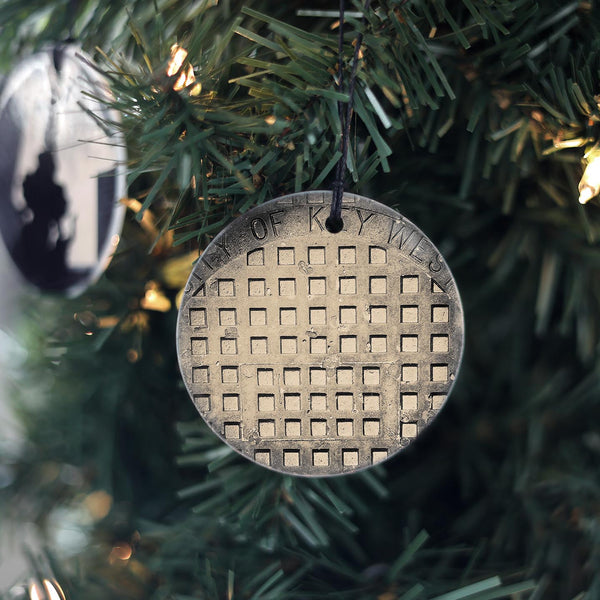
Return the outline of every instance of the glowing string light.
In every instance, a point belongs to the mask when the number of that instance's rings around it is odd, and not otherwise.
[[[44,594],[43,593],[35,582],[32,582],[29,587],[29,594],[30,600],[42,600]]]
[[[162,312],[168,312],[171,307],[171,301],[164,295],[155,282],[151,281],[146,286],[146,291],[144,296],[140,302],[140,306],[145,310],[150,310]]]
[[[126,562],[132,557],[133,553],[133,549],[129,544],[125,542],[121,542],[114,546],[111,551],[109,557],[109,562],[113,564],[120,561],[122,562]]]
[[[589,162],[584,172],[578,187],[579,193],[579,201],[581,204],[585,204],[600,193],[600,154],[596,154]]]
[[[36,582],[32,582],[29,586],[29,596],[30,600],[65,600],[65,595],[61,587],[56,580],[43,579],[43,588]]]
[[[59,584],[55,581],[51,581],[45,578],[43,582],[45,588],[48,600],[65,600],[64,594]]]
[[[167,69],[167,76],[171,77],[179,74],[173,86],[174,91],[179,91],[189,86],[196,81],[193,67],[190,63],[186,69],[182,69],[184,62],[188,55],[188,51],[175,43],[171,48],[171,57]],[[201,92],[202,86],[198,81],[189,91],[190,95],[195,96]]]

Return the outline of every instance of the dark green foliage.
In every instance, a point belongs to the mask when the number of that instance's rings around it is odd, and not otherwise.
[[[142,203],[138,221],[151,212],[162,239],[147,239],[132,218],[110,271],[86,296],[69,302],[36,298],[25,322],[30,352],[24,368],[30,383],[17,394],[29,441],[15,485],[4,492],[8,514],[18,515],[28,498],[26,518],[51,525],[50,507],[80,505],[93,490],[106,490],[115,500],[110,514],[96,520],[76,568],[57,559],[74,598],[338,598],[480,600],[495,598],[590,600],[600,597],[600,522],[598,333],[600,329],[600,222],[597,203],[581,207],[577,200],[583,153],[597,143],[600,39],[599,11],[592,3],[521,0],[381,1],[366,15],[346,187],[395,207],[425,230],[451,263],[465,304],[467,343],[462,371],[450,402],[427,433],[397,458],[371,472],[329,480],[292,479],[253,466],[221,444],[197,419],[179,378],[174,348],[175,308],[160,314],[140,305],[148,281],[157,282],[172,302],[186,279],[172,274],[177,253],[201,247],[237,214],[280,194],[330,186],[339,152],[338,100],[348,100],[336,87],[337,29],[328,28],[335,19],[297,16],[306,3],[171,2],[79,3],[4,0],[0,5],[0,55],[6,64],[14,51],[76,34],[108,75],[131,152],[130,194]],[[191,96],[194,83],[177,92],[165,72],[172,43],[184,45],[202,91]],[[348,72],[360,18],[350,16],[344,35],[344,65]],[[76,485],[43,475],[67,465],[82,471],[83,479]],[[126,541],[134,548],[133,559],[108,561],[112,548]],[[336,10],[332,4],[316,1],[315,8]],[[118,318],[105,328],[103,317]]]

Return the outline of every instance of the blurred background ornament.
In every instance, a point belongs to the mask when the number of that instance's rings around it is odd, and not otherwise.
[[[103,78],[74,44],[60,44],[24,59],[6,76],[0,95],[0,189],[0,233],[7,250],[22,276],[39,289],[63,292],[70,296],[79,294],[103,272],[118,243],[125,210],[117,201],[125,194],[125,173],[126,149],[118,131],[119,115],[104,104],[110,93]]]

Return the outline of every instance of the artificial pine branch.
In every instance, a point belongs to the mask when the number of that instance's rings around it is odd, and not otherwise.
[[[175,308],[164,314],[141,307],[148,281],[159,281],[172,302],[186,278],[166,278],[175,249],[148,255],[151,245],[130,222],[121,251],[106,278],[83,299],[65,304],[34,298],[37,331],[24,369],[37,386],[20,392],[31,447],[14,487],[32,506],[31,518],[50,525],[58,519],[53,507],[83,507],[93,491],[104,490],[115,499],[111,514],[94,522],[90,545],[82,554],[84,573],[67,572],[81,598],[142,597],[370,598],[483,598],[527,596],[570,600],[581,592],[594,599],[600,586],[597,461],[599,288],[597,207],[580,208],[576,202],[583,148],[598,136],[597,12],[586,3],[465,0],[376,3],[367,16],[356,107],[356,140],[350,160],[355,188],[396,206],[423,227],[450,260],[465,300],[468,338],[464,368],[451,401],[427,435],[373,476],[356,476],[325,483],[297,481],[257,469],[222,447],[192,419],[172,352]],[[183,250],[194,250],[238,213],[284,192],[326,186],[338,155],[334,35],[323,22],[298,18],[291,7],[261,1],[242,12],[240,3],[128,3],[129,16],[123,6],[83,2],[70,12],[60,3],[6,0],[0,7],[4,64],[17,48],[33,48],[77,31],[87,50],[100,45],[118,109],[122,111],[131,154],[131,192],[164,233],[173,229]],[[165,73],[172,43],[185,45],[203,91],[192,97],[190,88],[177,91]],[[78,484],[43,478],[68,466],[83,474]],[[182,420],[183,453],[175,467],[174,423]],[[360,19],[351,18],[345,38],[346,62]],[[123,561],[113,550],[131,542],[134,555]],[[44,408],[32,403],[32,395],[46,400]]]

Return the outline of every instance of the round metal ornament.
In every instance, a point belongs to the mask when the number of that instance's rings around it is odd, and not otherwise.
[[[413,224],[391,208],[361,196],[345,194],[342,206],[343,230],[335,234],[325,228],[332,192],[305,192],[282,197],[256,207],[235,220],[209,244],[191,274],[180,305],[177,334],[180,369],[195,406],[213,431],[235,450],[256,463],[287,474],[317,476],[351,473],[385,460],[410,444],[439,412],[453,385],[463,355],[464,329],[462,305],[452,273],[432,242]]]
[[[0,252],[3,245],[23,279],[42,290],[58,291],[72,297],[85,290],[105,269],[119,241],[125,210],[118,200],[126,194],[125,164],[126,156],[124,141],[118,130],[119,115],[102,101],[111,95],[106,81],[76,45],[60,44],[25,58],[7,75],[0,90]]]

